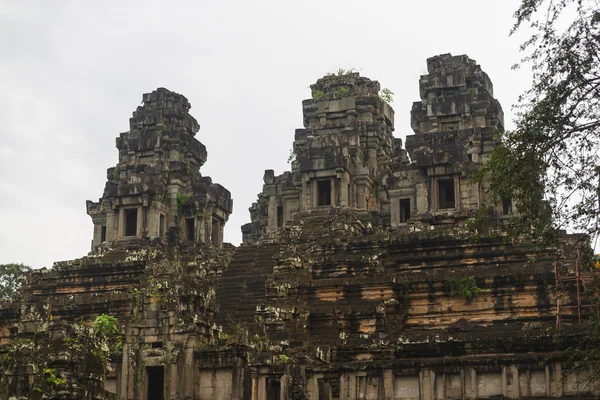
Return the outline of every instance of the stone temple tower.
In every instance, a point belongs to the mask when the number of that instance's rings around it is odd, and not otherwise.
[[[138,107],[130,120],[130,131],[120,134],[115,143],[119,151],[119,163],[107,171],[107,181],[103,195],[98,202],[87,201],[87,212],[92,218],[94,225],[92,250],[105,242],[128,242],[154,238],[167,239],[167,235],[189,243],[210,243],[218,247],[222,245],[224,225],[232,211],[232,199],[229,191],[220,185],[213,183],[210,177],[203,177],[199,170],[208,157],[205,146],[194,137],[199,130],[199,124],[189,113],[191,106],[186,97],[163,88],[154,91],[143,95],[143,106]]]
[[[312,98],[303,101],[304,128],[296,129],[292,169],[276,177],[272,170],[265,171],[263,191],[250,209],[252,223],[242,226],[244,242],[253,243],[261,239],[273,239],[284,225],[296,216],[306,222],[316,215],[351,215],[365,226],[398,229],[420,229],[431,230],[440,225],[463,227],[466,221],[480,206],[486,188],[471,179],[476,170],[485,162],[485,157],[497,144],[493,131],[503,126],[502,108],[493,95],[493,86],[488,76],[475,61],[465,55],[455,56],[444,54],[427,59],[428,73],[420,77],[419,88],[421,100],[414,103],[411,113],[411,124],[415,135],[408,135],[405,148],[401,139],[394,137],[394,111],[381,95],[379,83],[353,73],[325,76],[312,85]],[[504,199],[496,211],[500,219],[512,212],[511,199]],[[325,226],[331,223],[332,217],[327,221],[322,218],[313,224]]]

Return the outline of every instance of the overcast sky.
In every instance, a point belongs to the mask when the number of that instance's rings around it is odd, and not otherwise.
[[[481,64],[495,85],[495,96],[504,107],[506,125],[511,126],[511,105],[529,85],[529,71],[509,69],[519,58],[518,45],[525,37],[507,37],[519,0],[337,1],[140,1],[54,1],[0,0],[0,263],[21,262],[36,267],[51,266],[53,262],[87,255],[92,237],[92,220],[86,215],[85,200],[99,200],[106,180],[106,169],[119,161],[114,139],[128,128],[129,117],[142,100],[142,94],[163,86],[186,96],[192,104],[191,113],[202,126],[196,137],[208,148],[208,160],[201,172],[232,191],[235,210],[225,228],[225,240],[237,245],[241,240],[240,226],[249,221],[248,208],[262,188],[264,169],[274,169],[278,175],[288,168],[287,160],[295,129],[302,126],[302,100],[311,96],[308,86],[331,70],[354,68],[394,92],[397,138],[411,133],[409,113],[412,102],[419,100],[418,79],[426,70],[426,58],[442,53],[467,54]]]

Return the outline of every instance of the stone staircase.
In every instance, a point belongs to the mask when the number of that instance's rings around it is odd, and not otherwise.
[[[236,250],[228,267],[221,278],[217,288],[217,297],[219,304],[219,310],[214,321],[220,325],[225,325],[234,320],[238,322],[249,322],[253,321],[257,306],[265,304],[265,282],[273,273],[273,256],[279,252],[279,244],[265,244],[263,245],[241,246]]]

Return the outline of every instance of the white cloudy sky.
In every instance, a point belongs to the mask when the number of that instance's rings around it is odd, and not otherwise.
[[[308,86],[327,72],[340,68],[354,68],[395,92],[396,136],[403,137],[410,132],[409,113],[412,102],[418,100],[418,77],[426,71],[426,58],[441,53],[466,54],[479,62],[495,83],[495,96],[502,102],[509,127],[511,105],[529,84],[529,71],[511,71],[510,66],[519,60],[518,44],[524,37],[508,38],[512,15],[520,0],[338,1],[329,0],[311,1],[164,1],[0,0],[0,263],[21,262],[37,267],[50,266],[53,261],[80,257],[88,253],[93,226],[85,211],[85,200],[96,200],[102,195],[107,167],[117,164],[116,136],[128,128],[128,119],[146,92],[162,86],[185,95],[192,104],[191,112],[202,125],[197,138],[207,146],[209,157],[201,172],[231,190],[234,200],[234,212],[226,227],[225,240],[237,244],[241,241],[240,226],[249,220],[248,209],[261,189],[264,169],[284,172],[295,129],[302,126],[301,101],[311,95]]]

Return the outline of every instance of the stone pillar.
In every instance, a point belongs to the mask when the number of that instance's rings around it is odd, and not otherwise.
[[[343,375],[345,382],[346,380],[345,390],[342,399],[345,400],[353,400],[357,398],[356,387],[356,377],[354,373],[347,373]]]
[[[231,400],[244,400],[244,393],[245,381],[244,383],[245,376],[244,372],[245,368],[244,362],[241,357],[236,357],[236,362],[232,369]]]
[[[381,394],[383,391],[383,400],[394,400],[395,396],[394,377],[392,370],[388,369],[383,372],[383,390],[379,390]]]
[[[118,212],[115,208],[107,212],[107,241],[113,241],[118,239]]]
[[[98,246],[101,244],[102,225],[100,224],[96,224],[95,222],[94,226],[93,233],[92,245],[91,246],[92,251]]]
[[[545,373],[545,380],[546,396],[550,396],[551,395],[550,382],[550,370],[548,365],[546,365],[544,369]]]
[[[276,196],[272,195],[269,197],[268,214],[268,221],[267,230],[269,233],[274,232],[277,230],[277,200]]]
[[[165,374],[170,373],[169,382],[168,393],[171,399],[175,399],[177,396],[178,387],[177,382],[178,382],[177,377],[177,364],[168,364],[165,369]],[[166,376],[165,376],[165,382],[167,378]]]
[[[168,191],[169,195],[169,213],[167,230],[173,227],[177,227],[178,213],[177,195],[179,192],[179,185],[169,185]]]
[[[562,371],[562,367],[560,363],[556,363],[552,365],[554,366],[553,371],[551,383],[551,387],[550,396],[560,398],[563,396],[563,388]]]
[[[257,391],[257,395],[256,400],[266,400],[266,378],[264,375],[260,374],[258,376]]]
[[[416,208],[418,213],[424,213],[428,212],[430,203],[429,198],[428,186],[427,182],[426,182],[416,184]]]
[[[436,398],[435,393],[435,373],[429,369],[426,368],[421,370],[420,375],[420,382],[422,397],[421,395],[422,400],[433,400]]]
[[[255,369],[252,369],[250,373],[251,379],[251,400],[258,400],[258,380],[257,373]]]
[[[207,204],[205,208],[206,217],[205,218],[205,243],[209,243],[212,239],[212,223],[214,208],[214,204]]]
[[[122,350],[122,361],[120,378],[119,380],[120,384],[119,391],[117,395],[119,399],[127,399],[127,390],[129,386],[128,378],[130,369],[129,364],[129,358],[128,353],[129,344],[125,343],[124,342]]]
[[[507,381],[506,397],[516,399],[520,398],[519,377],[519,372],[517,367],[513,365],[505,368],[505,372]]]
[[[183,378],[183,387],[182,393],[184,396],[188,396],[192,397],[194,393],[195,373],[196,369],[194,363],[194,351],[196,343],[196,337],[190,336],[186,342],[185,346]]]
[[[318,400],[319,395],[318,378],[320,377],[315,374],[314,374],[307,378],[305,393],[306,397],[307,400]]]

